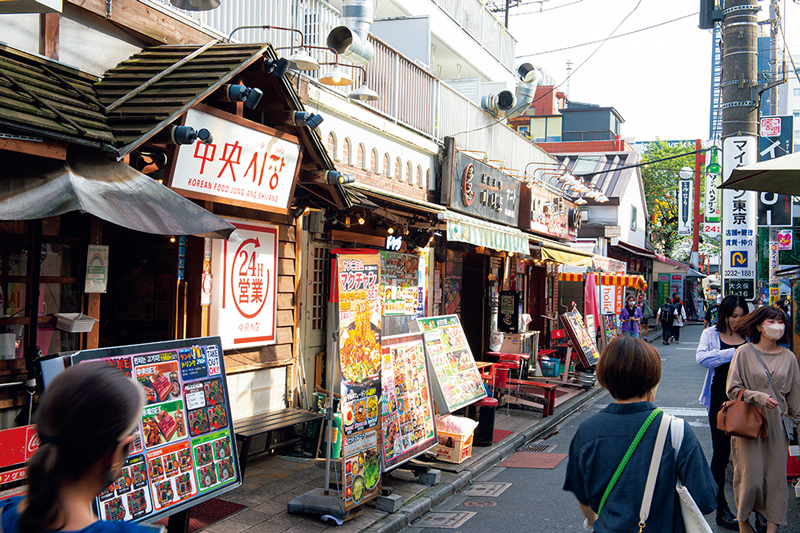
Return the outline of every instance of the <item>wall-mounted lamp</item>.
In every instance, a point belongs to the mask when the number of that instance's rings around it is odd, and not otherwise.
[[[290,65],[289,61],[283,57],[278,59],[266,59],[264,63],[264,68],[265,72],[273,74],[276,78],[280,79],[284,77]]]
[[[257,88],[251,88],[241,85],[228,84],[223,86],[225,99],[231,102],[243,102],[245,107],[249,109],[255,109],[263,96],[263,92]]]
[[[290,111],[281,113],[264,115],[265,120],[269,123],[279,123],[291,126],[300,127],[306,126],[313,130],[319,126],[324,121],[323,116],[306,111]]]
[[[365,219],[363,215],[358,215],[357,221],[359,225],[364,225],[365,223]]]
[[[292,214],[293,218],[297,219],[301,216],[305,216],[309,214],[311,210],[310,206],[306,205],[299,205],[292,210]]]
[[[354,80],[341,70],[339,63],[334,63],[334,68],[319,78],[318,81],[324,85],[333,86],[341,86],[352,85],[354,84]]]
[[[175,8],[191,11],[208,11],[217,8],[220,4],[220,0],[170,0],[170,2]]]
[[[347,98],[351,100],[368,101],[375,101],[380,99],[380,95],[367,86],[366,81],[367,74],[365,68],[357,65],[338,64],[337,66],[357,69],[362,71],[362,83],[360,87],[347,95]]]
[[[213,143],[213,137],[209,131],[204,128],[197,131],[193,128],[189,126],[173,126],[170,130],[170,140],[177,145],[188,145],[192,144],[197,140],[207,145]]]

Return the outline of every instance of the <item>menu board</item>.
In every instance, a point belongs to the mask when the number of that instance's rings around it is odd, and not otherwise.
[[[153,520],[170,515],[237,487],[242,483],[233,432],[220,338],[212,337],[77,352],[70,357],[73,365],[100,360],[115,366],[144,387],[146,397],[129,455],[122,468],[122,474],[96,498],[100,518],[104,520]]]
[[[383,337],[381,344],[382,368],[381,421],[383,440],[382,445],[385,469],[393,468],[421,454],[438,443],[438,438],[433,416],[434,410],[430,389],[422,333]]]
[[[381,464],[379,449],[379,407],[381,388],[381,321],[379,256],[375,253],[350,253],[346,250],[333,250],[332,255],[333,267],[331,281],[335,286],[332,291],[338,322],[338,353],[341,375],[341,403],[343,427],[343,446],[342,453],[344,466],[341,470],[343,490],[342,495],[343,511],[353,508],[378,495],[380,490]]]
[[[418,318],[416,322],[423,335],[428,361],[433,374],[432,390],[437,410],[440,414],[449,413],[486,397],[486,391],[460,322],[455,314],[429,318]]]
[[[580,314],[576,311],[571,311],[561,315],[561,319],[565,329],[571,340],[574,348],[582,365],[587,368],[596,365],[600,355],[598,351],[594,340],[589,334],[584,324]]]
[[[604,314],[606,315],[601,315],[603,319],[604,332],[604,336],[606,343],[610,342],[618,335],[617,324],[617,314]]]
[[[383,316],[402,315],[416,315],[418,306],[419,286],[419,257],[415,255],[380,251],[381,283],[381,292]]]

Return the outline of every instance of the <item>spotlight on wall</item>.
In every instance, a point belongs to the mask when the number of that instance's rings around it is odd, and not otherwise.
[[[306,126],[313,130],[323,122],[323,116],[306,111],[296,111],[294,112],[290,112],[279,115],[279,121],[284,124],[299,127]]]
[[[302,216],[308,215],[312,209],[306,205],[299,205],[292,210],[292,216],[296,219]]]
[[[170,139],[174,144],[181,145],[188,145],[192,144],[197,140],[199,140],[205,144],[209,144],[213,143],[213,137],[209,131],[204,128],[197,131],[190,126],[172,126],[170,133]]]
[[[226,99],[231,102],[244,102],[244,106],[251,110],[255,109],[263,96],[263,92],[257,88],[250,88],[243,85],[236,85],[230,84],[224,86]]]
[[[330,224],[334,225],[339,222],[338,217],[338,212],[334,210],[328,210],[326,213],[325,218],[326,222]]]
[[[278,59],[266,59],[264,63],[264,70],[268,73],[272,73],[275,77],[280,79],[284,77],[286,73],[290,66],[290,64],[288,60],[284,58]]]

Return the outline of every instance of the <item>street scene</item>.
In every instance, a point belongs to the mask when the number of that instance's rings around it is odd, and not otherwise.
[[[254,533],[506,531],[800,531],[800,169],[800,0],[47,0],[0,0],[0,533],[121,529],[123,533]]]

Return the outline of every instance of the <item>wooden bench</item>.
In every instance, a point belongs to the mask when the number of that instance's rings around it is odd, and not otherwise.
[[[272,433],[299,424],[305,424],[311,421],[322,419],[326,416],[324,414],[297,408],[288,408],[250,417],[234,420],[233,426],[236,440],[241,442],[239,457],[240,467],[243,479],[245,471],[252,438],[265,434],[267,440],[264,452],[268,452],[275,448],[292,444],[304,440],[303,436],[272,443]]]

